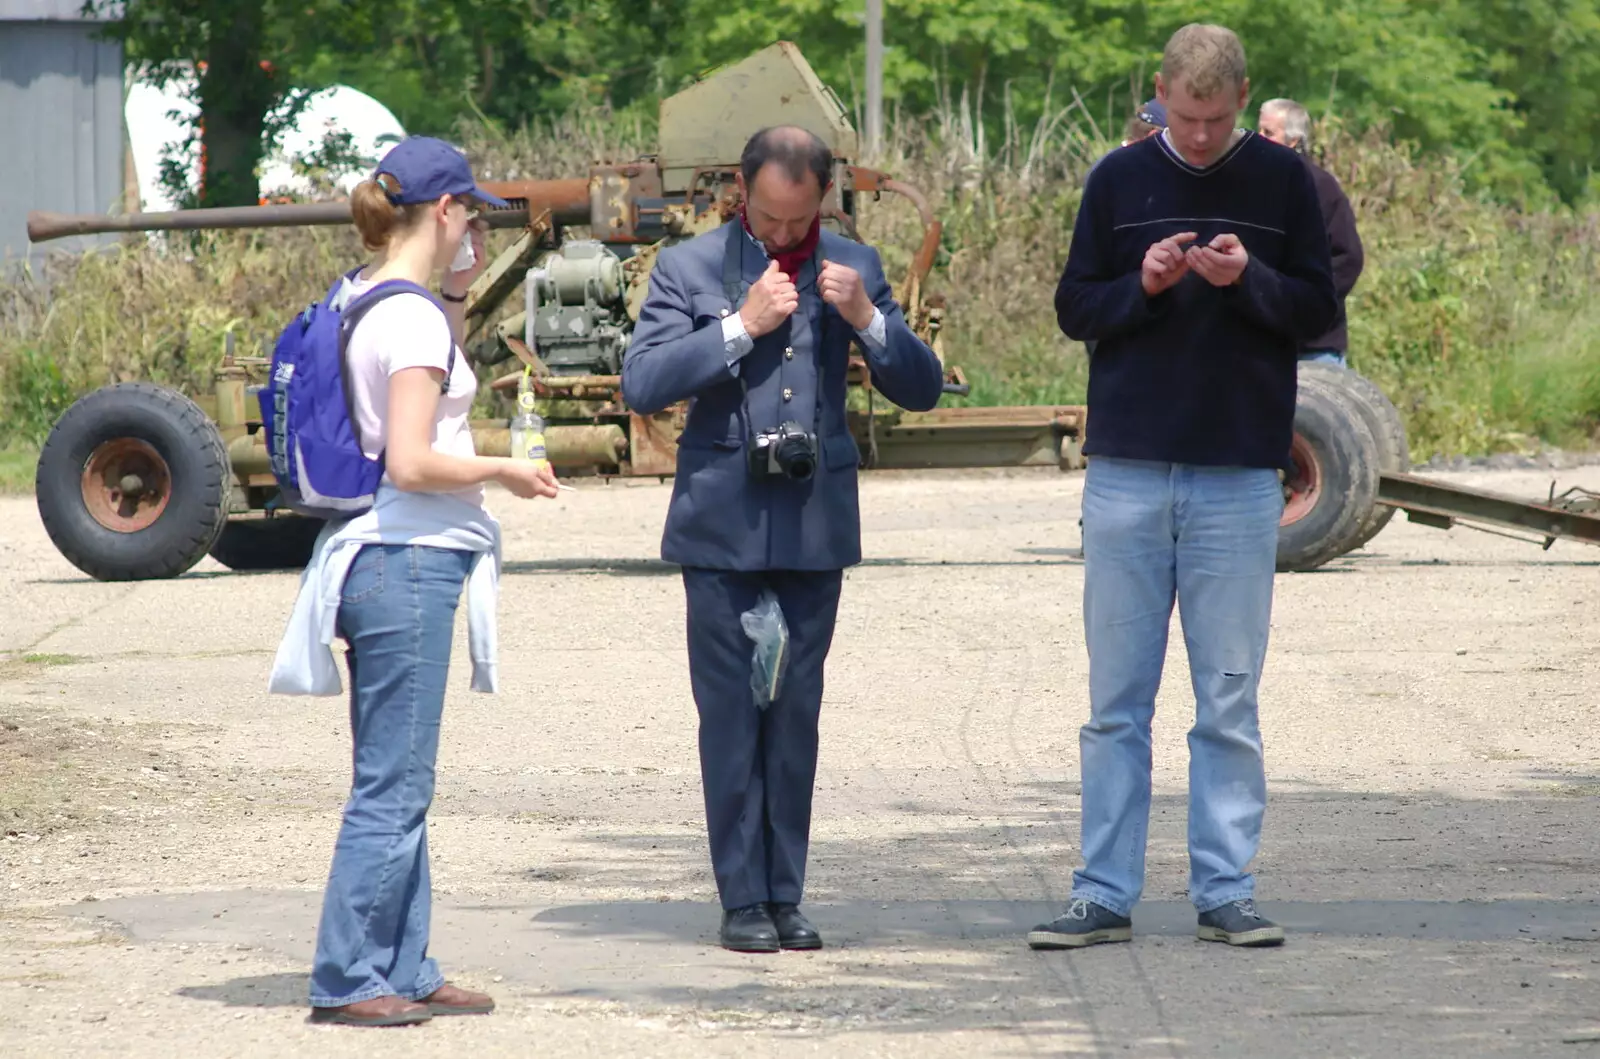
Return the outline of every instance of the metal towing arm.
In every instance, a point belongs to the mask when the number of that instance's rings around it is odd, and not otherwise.
[[[1545,503],[1526,501],[1488,491],[1471,489],[1410,474],[1385,474],[1381,476],[1378,503],[1406,512],[1409,522],[1446,530],[1456,525],[1537,543],[1547,550],[1558,538],[1600,545],[1600,494],[1577,486],[1556,495],[1554,484]]]

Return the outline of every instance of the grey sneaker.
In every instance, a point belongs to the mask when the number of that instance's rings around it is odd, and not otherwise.
[[[1132,941],[1131,920],[1088,900],[1079,898],[1071,901],[1066,911],[1059,917],[1030,931],[1026,939],[1031,949],[1044,950],[1079,948],[1103,943]]]
[[[1286,937],[1282,928],[1259,914],[1252,899],[1235,901],[1199,915],[1198,936],[1200,940],[1222,942],[1232,946],[1259,947],[1281,945]]]

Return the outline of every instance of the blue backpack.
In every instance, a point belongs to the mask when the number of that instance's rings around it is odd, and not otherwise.
[[[278,505],[308,516],[329,519],[347,519],[371,509],[385,465],[383,454],[374,460],[364,453],[356,429],[346,354],[349,337],[362,316],[385,298],[402,293],[420,294],[444,311],[444,307],[427,288],[405,280],[385,280],[338,309],[333,304],[345,278],[353,280],[362,269],[357,268],[335,283],[321,302],[312,304],[282,331],[272,354],[270,381],[258,393],[270,464],[279,488]],[[440,394],[447,393],[457,348],[452,340]]]

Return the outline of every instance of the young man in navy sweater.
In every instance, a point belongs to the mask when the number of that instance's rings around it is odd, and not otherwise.
[[[1111,153],[1089,177],[1056,298],[1059,325],[1070,338],[1097,343],[1091,356],[1084,519],[1086,643],[1089,651],[1091,719],[1080,731],[1083,857],[1065,913],[1027,935],[1033,948],[1070,948],[1131,939],[1131,912],[1142,891],[1151,788],[1151,726],[1174,602],[1178,602],[1196,705],[1190,748],[1188,836],[1191,898],[1199,914],[1199,938],[1237,945],[1281,944],[1284,931],[1256,911],[1249,863],[1257,853],[1266,795],[1256,693],[1266,654],[1282,490],[1278,470],[1287,467],[1295,405],[1297,352],[1301,341],[1327,330],[1338,313],[1327,240],[1311,176],[1293,152],[1235,126],[1249,95],[1244,52],[1235,34],[1219,26],[1188,25],[1168,41],[1156,87],[1168,121],[1165,131]]]

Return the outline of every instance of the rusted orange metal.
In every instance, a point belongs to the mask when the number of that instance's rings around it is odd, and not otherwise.
[[[154,446],[138,438],[122,437],[107,441],[95,448],[86,462],[81,477],[81,490],[85,508],[92,518],[106,529],[119,533],[135,533],[152,525],[165,510],[172,495],[170,467]]]
[[[677,439],[682,430],[684,417],[682,410],[670,409],[651,416],[630,413],[629,420],[630,460],[629,471],[632,476],[671,476],[676,472]]]
[[[624,165],[601,165],[592,168],[588,184],[590,225],[595,238],[610,242],[654,241],[656,236],[640,236],[641,220],[650,219],[661,222],[665,212],[660,169],[652,163],[633,163]]]
[[[506,212],[537,214],[548,209],[555,224],[562,225],[585,225],[591,222],[590,178],[573,178],[556,180],[485,182],[481,185],[483,189],[509,202],[506,210],[490,209],[490,214]]]

